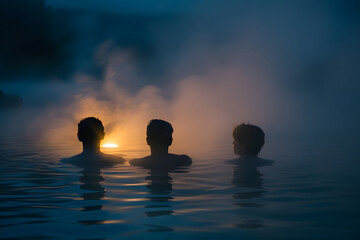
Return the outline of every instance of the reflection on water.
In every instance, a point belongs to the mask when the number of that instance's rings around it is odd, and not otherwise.
[[[173,186],[173,179],[170,174],[170,172],[175,172],[180,169],[182,173],[187,173],[190,167],[181,167],[170,169],[166,169],[153,167],[148,169],[149,171],[147,176],[145,178],[148,182],[146,186],[149,196],[147,197],[148,201],[145,204],[146,213],[147,217],[156,217],[160,216],[173,215],[174,211],[172,206],[172,202],[175,198],[172,196]],[[146,224],[144,225],[150,227],[149,232],[157,232],[174,231],[173,228],[161,225]]]
[[[233,165],[232,179],[231,183],[236,187],[236,191],[233,195],[233,198],[237,200],[234,204],[240,207],[262,207],[262,204],[256,201],[258,199],[262,197],[266,191],[263,187],[264,180],[263,175],[259,170],[260,167],[269,166],[273,165],[273,161],[263,159],[256,157],[241,157],[243,158],[238,158],[225,162]],[[243,222],[234,225],[239,228],[244,228],[251,229],[265,227],[263,221],[251,219],[251,220],[248,219]]]
[[[164,215],[172,215],[173,211],[171,206],[171,202],[174,198],[171,196],[172,188],[172,180],[173,180],[170,176],[168,171],[162,170],[150,169],[148,176],[144,179],[148,180],[148,184],[146,186],[149,191],[149,196],[147,199],[150,201],[146,204],[145,208],[147,208],[146,214],[148,217],[152,217]]]
[[[214,239],[225,238],[260,239],[264,238],[279,239],[355,239],[359,232],[358,216],[360,212],[358,205],[360,198],[358,191],[360,180],[355,166],[344,164],[344,158],[341,165],[327,157],[325,166],[317,163],[316,158],[299,158],[283,157],[276,158],[276,165],[269,167],[247,164],[237,161],[224,163],[224,159],[229,159],[226,154],[205,159],[195,159],[192,168],[172,169],[144,169],[130,166],[126,164],[108,168],[80,168],[58,163],[59,159],[69,154],[60,154],[64,149],[44,146],[40,148],[31,143],[20,143],[16,145],[2,144],[0,148],[0,239],[141,239],[146,238],[169,239]],[[339,222],[338,216],[347,216]]]
[[[249,199],[258,198],[263,196],[264,190],[262,190],[263,180],[264,182],[263,175],[258,171],[258,167],[254,166],[246,166],[239,164],[240,165],[235,165],[233,171],[232,175],[233,175],[232,183],[235,187],[240,188],[252,188],[252,190],[244,192],[239,192],[233,195],[235,199]]]
[[[105,193],[105,188],[100,184],[105,180],[103,176],[101,176],[100,168],[84,168],[82,172],[82,176],[79,177],[79,181],[84,184],[79,187],[82,189],[91,191],[92,192],[87,192],[82,194],[82,198],[85,200],[99,200],[104,197]]]
[[[82,194],[82,198],[87,201],[88,200],[98,200],[102,199],[105,195],[105,188],[100,184],[105,180],[103,176],[101,176],[101,172],[99,167],[89,167],[82,170],[82,174],[79,178],[79,180],[82,184],[80,188],[87,191]],[[106,220],[95,220],[92,219],[88,220],[79,220],[78,223],[85,225],[91,225],[104,224]],[[103,204],[97,204],[93,205],[84,205],[82,211],[97,211],[103,208]]]

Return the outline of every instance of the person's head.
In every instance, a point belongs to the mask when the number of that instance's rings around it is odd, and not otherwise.
[[[104,138],[105,134],[104,129],[102,122],[98,119],[94,117],[89,117],[84,119],[83,119],[79,122],[78,127],[78,132],[77,134],[79,141],[86,145],[91,145],[100,143],[100,141]]]
[[[154,119],[149,122],[149,123],[147,127],[147,133],[146,131],[147,136],[146,141],[147,139],[147,143],[150,147],[163,148],[168,148],[172,143],[172,137],[173,129],[171,124],[163,120],[158,119]]]
[[[259,153],[265,142],[264,137],[265,139],[265,135],[263,131],[260,127],[254,125],[242,123],[234,128],[233,132],[234,144],[234,153],[238,155],[253,156],[257,156]]]

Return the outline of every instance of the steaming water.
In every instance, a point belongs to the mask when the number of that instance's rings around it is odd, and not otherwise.
[[[70,150],[63,146],[50,146],[32,141],[21,141],[9,140],[0,144],[0,186],[1,192],[0,209],[1,213],[0,224],[0,239],[187,239],[217,239],[227,237],[231,239],[329,239],[356,239],[359,235],[359,222],[360,178],[357,171],[359,164],[355,166],[349,163],[354,161],[336,156],[314,156],[307,154],[300,156],[288,154],[267,157],[275,161],[274,166],[258,168],[244,175],[242,171],[223,161],[235,157],[230,153],[225,153],[220,149],[195,158],[193,166],[188,169],[180,169],[173,172],[154,172],[129,166],[128,163],[96,172],[61,164],[57,162]],[[147,152],[138,150],[131,152],[121,151],[126,159],[133,155],[143,155]]]

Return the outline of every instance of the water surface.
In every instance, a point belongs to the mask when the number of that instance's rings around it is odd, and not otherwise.
[[[128,162],[113,168],[99,169],[82,169],[69,165],[59,163],[60,158],[67,156],[69,150],[64,146],[54,146],[22,140],[9,140],[0,144],[0,188],[1,192],[0,209],[0,239],[166,239],[218,239],[223,237],[249,239],[356,239],[359,235],[360,197],[359,164],[355,164],[357,159],[346,157],[307,154],[299,155],[286,154],[262,156],[275,161],[274,166],[245,169],[223,162],[235,157],[232,153],[225,152],[220,149],[193,159],[193,166],[168,172],[143,169],[129,166]],[[118,150],[128,160],[135,156],[143,156],[147,151],[132,151]]]

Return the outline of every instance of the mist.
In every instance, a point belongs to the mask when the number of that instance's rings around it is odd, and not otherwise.
[[[174,127],[174,140],[171,152],[197,154],[223,149],[232,152],[232,129],[237,123],[248,122],[262,127],[267,135],[263,155],[276,154],[283,152],[348,153],[358,145],[360,129],[357,125],[360,119],[358,90],[360,86],[359,78],[360,22],[358,4],[352,1],[334,1],[326,3],[321,1],[298,2],[277,1],[273,2],[227,1],[220,6],[218,1],[195,1],[175,13],[173,9],[142,13],[134,17],[134,9],[129,13],[112,11],[110,21],[104,20],[103,16],[111,14],[105,10],[81,9],[48,4],[47,9],[55,16],[71,16],[72,36],[68,42],[60,44],[64,50],[50,71],[38,61],[34,71],[7,71],[1,76],[0,89],[7,93],[16,94],[24,99],[24,113],[20,120],[17,113],[6,112],[2,125],[5,131],[7,125],[22,125],[18,134],[38,138],[53,144],[79,145],[76,138],[77,124],[83,117],[94,116],[103,121],[106,133],[104,142],[115,142],[123,149],[146,149],[145,132],[148,121],[155,118],[169,121]],[[97,29],[106,28],[106,34],[99,36]]]

